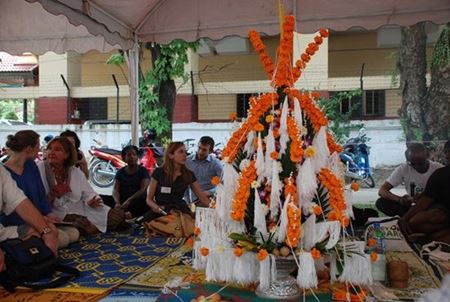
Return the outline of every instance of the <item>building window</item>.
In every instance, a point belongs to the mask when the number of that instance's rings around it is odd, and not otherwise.
[[[239,118],[243,118],[247,117],[247,111],[249,107],[249,101],[252,96],[257,96],[256,92],[252,94],[237,94],[236,103],[236,108],[237,117]]]
[[[340,109],[342,113],[348,113],[352,108],[353,110],[351,116],[354,119],[364,118],[381,117],[385,117],[385,90],[365,90],[365,101],[366,102],[362,103],[362,96],[356,96],[350,99],[346,99],[342,100]],[[329,95],[337,94],[335,92]]]

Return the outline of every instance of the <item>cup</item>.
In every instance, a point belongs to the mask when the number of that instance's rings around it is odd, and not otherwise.
[[[398,260],[392,260],[387,263],[387,270],[389,283],[390,287],[397,288],[408,288],[409,270],[408,263],[404,261]]]

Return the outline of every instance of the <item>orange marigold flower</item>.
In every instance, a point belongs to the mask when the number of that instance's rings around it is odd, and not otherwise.
[[[231,112],[229,115],[229,120],[234,121],[237,119],[237,113],[235,112]]]
[[[257,256],[259,261],[261,261],[266,260],[264,259],[268,256],[268,252],[264,249],[263,249],[259,250],[259,251]]]
[[[205,247],[202,247],[200,250],[201,255],[206,257],[209,253],[209,249]]]
[[[201,233],[201,229],[199,227],[195,227],[193,231],[194,235],[197,236]]]
[[[211,184],[213,184],[214,186],[218,186],[216,185],[220,184],[220,178],[217,176],[215,176],[211,178]]]
[[[327,29],[323,28],[322,27],[319,31],[321,36],[324,38],[328,37],[329,35],[329,33]]]
[[[234,250],[234,255],[238,257],[239,257],[244,253],[243,249],[242,249],[238,247],[237,246]]]
[[[254,130],[260,132],[262,132],[264,129],[264,125],[260,124],[262,123],[258,123],[254,126]]]
[[[377,252],[373,251],[370,255],[370,257],[372,262],[376,262],[378,258],[378,256]]]
[[[369,238],[367,243],[368,247],[372,247],[375,246],[376,242],[376,240],[372,238]]]
[[[321,207],[319,206],[314,206],[313,209],[313,213],[317,216],[322,214],[322,212],[323,212]]]
[[[321,255],[320,251],[318,249],[314,248],[311,251],[311,256],[314,257],[312,258],[316,260],[320,259]]]
[[[322,37],[318,35],[318,37],[317,35],[314,39],[315,43],[319,45],[323,43],[323,39]]]
[[[355,181],[353,181],[350,186],[351,189],[356,192],[359,190],[359,184]]]
[[[314,92],[311,92],[311,97],[316,100],[320,98],[320,93],[316,91],[312,91]]]
[[[265,117],[265,121],[268,123],[271,123],[273,120],[273,116],[272,115],[268,115]]]
[[[279,155],[279,153],[275,151],[274,151],[270,153],[270,157],[275,160],[278,159]]]
[[[190,236],[187,240],[186,242],[188,246],[192,248],[194,244],[194,240],[192,236]]]
[[[308,157],[312,157],[315,155],[315,151],[316,152],[314,147],[312,146],[308,146],[305,150],[305,156]]]

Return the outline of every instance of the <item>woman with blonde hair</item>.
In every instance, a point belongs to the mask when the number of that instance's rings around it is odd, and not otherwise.
[[[183,198],[185,192],[189,186],[198,197],[201,206],[209,206],[209,200],[203,192],[195,176],[185,165],[187,157],[185,146],[182,142],[171,142],[168,146],[165,152],[163,165],[155,169],[151,177],[147,192],[147,204],[153,213],[147,219],[152,219],[167,213],[172,209],[176,209],[189,214],[190,210]]]
[[[57,223],[61,220],[53,213],[47,198],[44,186],[42,182],[38,168],[35,163],[40,147],[39,134],[32,130],[20,130],[16,134],[8,136],[6,144],[10,151],[10,156],[5,165],[6,170],[11,174],[12,178],[16,181],[17,185],[25,194],[44,217],[47,222],[52,223]],[[78,229],[71,227],[64,227],[59,229],[58,236],[58,244],[59,248],[65,247],[70,243],[78,240],[79,234]],[[12,214],[2,217],[1,224],[5,226],[16,225],[24,225],[23,219],[19,217],[17,213],[13,212]]]
[[[99,232],[106,232],[107,228],[113,229],[119,225],[124,219],[124,215],[122,210],[122,215],[115,215],[113,222],[110,218],[111,208],[103,204],[102,200],[89,184],[85,176],[81,170],[75,167],[77,160],[77,155],[74,145],[65,137],[56,137],[51,140],[47,146],[47,159],[38,164],[40,172],[48,197],[49,201],[53,206],[53,211],[57,217],[66,222],[73,223],[82,233],[93,234]]]

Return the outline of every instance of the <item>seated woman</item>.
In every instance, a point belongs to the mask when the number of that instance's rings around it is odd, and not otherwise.
[[[418,241],[422,242],[431,241],[438,241],[450,243],[450,140],[444,145],[444,151],[447,161],[447,166],[437,169],[430,177],[426,185],[425,190],[418,200],[417,204],[408,211],[399,221],[399,225],[402,231],[410,241]]]
[[[147,192],[147,204],[151,210],[146,219],[150,220],[169,212],[171,209],[177,209],[185,213],[192,213],[183,198],[185,192],[189,186],[199,199],[201,206],[209,206],[209,200],[201,189],[199,184],[194,175],[185,165],[187,157],[185,146],[182,142],[171,142],[165,152],[163,165],[153,172]]]
[[[123,222],[124,218],[123,211],[112,211],[111,208],[103,204],[102,200],[93,189],[88,182],[82,171],[74,166],[77,160],[75,148],[73,144],[65,137],[56,137],[47,145],[47,160],[38,163],[39,168],[42,180],[50,202],[53,206],[53,211],[57,217],[67,222],[73,222],[76,227],[82,232],[89,234],[93,234],[99,232],[106,232],[107,228],[114,229]]]
[[[6,170],[9,172],[19,188],[23,191],[27,198],[31,200],[34,205],[49,223],[57,223],[61,220],[53,214],[50,207],[40,175],[39,171],[34,161],[36,158],[40,149],[39,136],[37,133],[31,130],[22,130],[13,135],[8,136],[6,144],[10,151],[10,156],[8,160],[5,164]],[[79,237],[79,233],[77,229],[72,227],[60,227],[58,234],[58,244],[59,248],[65,247],[70,243],[77,241]],[[2,217],[1,223],[6,226],[17,225],[17,226],[25,224],[23,219],[19,217],[17,213],[13,212],[12,214]]]
[[[87,179],[89,179],[89,175],[88,164],[85,156],[83,152],[80,150],[81,142],[76,133],[76,132],[67,129],[59,135],[62,137],[66,137],[75,147],[77,154],[77,161],[75,165],[75,167],[79,168],[83,172]]]
[[[123,160],[127,163],[127,166],[123,167],[116,173],[113,191],[113,197],[117,207],[121,207],[125,212],[126,218],[132,218],[140,216],[150,210],[146,203],[146,192],[150,179],[149,173],[146,168],[138,164],[138,148],[133,145],[128,145],[122,149],[121,155]]]

